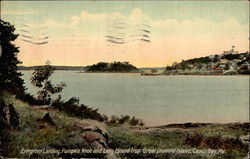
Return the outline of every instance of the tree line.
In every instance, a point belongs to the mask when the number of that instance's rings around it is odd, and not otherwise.
[[[128,62],[117,62],[115,61],[110,63],[106,62],[100,62],[96,64],[91,65],[86,67],[86,72],[129,72],[138,71],[138,68],[137,68]]]

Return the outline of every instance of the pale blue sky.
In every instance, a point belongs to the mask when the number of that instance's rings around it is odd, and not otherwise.
[[[249,22],[249,7],[247,1],[181,1],[102,1],[88,1],[86,2],[78,1],[16,1],[3,1],[1,8],[2,12],[9,11],[23,12],[24,11],[37,11],[41,14],[27,16],[27,14],[25,18],[43,19],[49,16],[58,20],[62,20],[70,17],[70,16],[79,14],[83,9],[91,13],[105,13],[120,12],[128,16],[133,8],[140,8],[142,11],[144,13],[154,20],[176,19],[181,21],[184,20],[189,20],[195,18],[200,18],[208,20],[217,22],[222,21],[230,17],[234,18],[240,23],[245,24]],[[11,18],[11,15],[4,15],[3,18]]]

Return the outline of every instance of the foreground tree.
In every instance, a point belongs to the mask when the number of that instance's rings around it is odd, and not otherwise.
[[[22,74],[21,73],[17,71],[17,64],[19,64],[22,62],[17,59],[17,55],[19,52],[18,47],[11,43],[13,41],[18,37],[18,34],[14,34],[15,29],[13,25],[0,19],[0,70],[0,90],[9,90],[15,93],[23,92],[24,91],[23,82],[24,84],[23,79],[19,78]]]
[[[6,103],[2,90],[6,90],[10,91],[15,94],[22,93],[24,92],[23,81],[20,77],[22,74],[17,71],[17,64],[21,63],[17,58],[17,53],[19,53],[18,47],[11,43],[13,41],[19,36],[14,33],[15,29],[13,25],[0,19],[0,159],[1,155],[6,156],[8,153],[8,145],[12,138],[10,134],[10,129],[17,128],[19,124],[19,115],[15,109],[14,105]]]
[[[59,93],[66,87],[65,83],[61,82],[60,84],[54,85],[53,85],[49,79],[49,77],[53,74],[54,70],[55,69],[51,66],[49,60],[48,62],[47,60],[46,65],[37,67],[33,73],[31,79],[31,83],[36,87],[43,88],[39,91],[38,92],[38,100],[42,102],[44,104],[50,104],[51,102],[51,96],[54,94]]]

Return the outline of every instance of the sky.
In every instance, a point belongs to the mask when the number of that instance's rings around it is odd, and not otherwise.
[[[45,64],[47,60],[51,61],[53,65],[58,65],[81,66],[90,65],[98,62],[127,61],[138,67],[163,67],[177,61],[198,57],[221,53],[225,50],[229,50],[234,45],[239,52],[246,52],[249,48],[249,1],[83,1],[1,1],[1,19],[9,22],[14,25],[19,36],[15,43],[19,48],[20,52],[17,57],[22,61],[24,66],[39,65]]]

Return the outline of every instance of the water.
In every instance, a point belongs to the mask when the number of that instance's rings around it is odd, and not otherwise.
[[[73,96],[79,97],[82,103],[94,108],[98,108],[100,112],[109,115],[116,115],[127,114],[138,118],[142,118],[146,125],[162,125],[172,123],[195,122],[213,122],[217,123],[240,122],[244,122],[249,121],[249,76],[143,76],[133,73],[78,73],[75,71],[56,71],[51,78],[54,84],[58,83],[62,81],[66,83],[67,87],[61,93],[64,99],[68,99]],[[29,80],[33,71],[22,71],[26,86],[31,94],[35,94],[37,90],[31,85]]]

